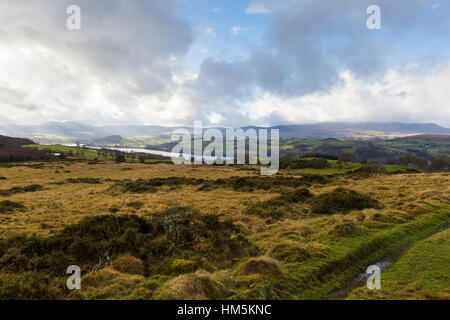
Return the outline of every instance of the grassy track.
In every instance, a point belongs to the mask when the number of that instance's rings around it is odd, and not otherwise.
[[[439,232],[426,239],[421,241],[414,246],[405,254],[390,268],[385,272],[381,274],[381,290],[370,290],[364,287],[358,288],[351,293],[348,299],[450,299],[450,258],[449,254],[450,250],[450,228]]]

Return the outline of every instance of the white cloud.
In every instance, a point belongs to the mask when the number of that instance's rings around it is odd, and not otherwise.
[[[447,85],[450,81],[450,64],[430,70],[425,73],[416,66],[397,67],[389,70],[377,82],[367,83],[347,71],[340,74],[341,81],[327,92],[315,93],[297,97],[283,97],[266,93],[259,98],[244,105],[245,114],[255,123],[270,124],[271,118],[282,119],[287,123],[346,122],[376,121],[425,122],[434,122],[438,120],[441,125],[450,126],[450,109],[448,103],[450,99],[450,92]]]
[[[270,11],[265,5],[256,3],[253,3],[248,6],[246,10],[246,14],[265,14],[270,13]]]
[[[219,114],[215,112],[211,112],[207,117],[210,123],[214,125],[216,125],[223,121],[223,117]]]
[[[235,36],[239,36],[242,33],[246,31],[248,31],[254,28],[250,27],[243,27],[235,26],[230,29],[231,34]]]

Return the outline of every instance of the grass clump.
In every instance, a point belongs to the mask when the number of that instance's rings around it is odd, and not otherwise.
[[[311,208],[313,213],[321,214],[347,213],[353,210],[362,210],[368,208],[381,208],[382,206],[378,201],[367,196],[350,189],[340,187],[330,192],[319,195],[311,199]]]
[[[10,214],[16,211],[22,211],[26,210],[26,207],[23,205],[19,203],[7,200],[3,200],[5,201],[0,201],[0,214]]]
[[[278,219],[282,218],[285,214],[288,208],[291,204],[304,202],[313,196],[312,195],[307,188],[301,188],[293,191],[286,191],[282,192],[280,196],[270,199],[266,201],[256,203],[248,207],[245,212],[246,214],[257,215],[261,217],[267,218]]]
[[[292,203],[298,203],[303,202],[307,200],[313,196],[308,189],[304,188],[299,188],[294,191],[290,192],[285,192],[280,195],[277,199],[285,202]]]
[[[144,274],[144,265],[141,259],[135,257],[131,255],[128,254],[126,255],[121,256],[114,261],[112,265],[114,269],[120,272],[124,273],[142,275]]]
[[[198,267],[198,263],[197,261],[182,259],[175,259],[171,262],[170,266],[170,270],[171,274],[179,274],[195,272]]]
[[[288,262],[302,262],[307,260],[315,256],[321,256],[326,251],[326,247],[320,244],[316,243],[304,243],[296,241],[289,240],[285,240],[277,244],[272,248],[268,254],[272,257],[278,260]]]
[[[0,190],[0,195],[3,196],[10,196],[15,194],[31,192],[35,192],[39,191],[44,190],[44,187],[38,184],[34,184],[30,185],[22,187],[14,187],[7,190]]]
[[[356,235],[360,232],[360,228],[354,221],[346,219],[343,220],[335,224],[330,231],[329,234],[338,237],[344,237]]]
[[[127,206],[131,208],[133,208],[137,210],[139,210],[143,208],[144,207],[144,203],[141,201],[135,201],[127,203]]]
[[[135,181],[124,180],[116,183],[112,188],[119,188],[120,191],[124,193],[141,193],[156,192],[158,187],[167,186],[174,187],[184,185],[200,185],[204,183],[205,179],[200,179],[180,177],[169,177],[167,178],[155,178],[144,180],[146,179],[139,179]]]
[[[156,291],[155,296],[156,299],[169,300],[208,300],[206,299],[215,300],[225,299],[228,294],[227,286],[226,284],[232,281],[231,279],[214,274],[209,273],[202,270],[200,270],[192,274],[181,275],[165,283],[161,288]]]
[[[101,179],[95,178],[70,178],[66,180],[68,184],[69,183],[78,184],[78,183],[89,184],[100,184],[102,183]]]
[[[281,270],[280,265],[278,261],[270,257],[266,256],[262,256],[260,257],[252,258],[241,263],[237,268],[235,272],[238,275],[244,275],[259,274],[268,276],[275,277],[283,275],[283,271]]]

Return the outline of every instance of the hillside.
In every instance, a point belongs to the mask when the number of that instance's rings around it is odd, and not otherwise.
[[[22,146],[26,145],[35,144],[32,140],[20,138],[13,138],[5,136],[0,136],[0,162],[13,161],[38,160],[42,160],[47,159],[51,156],[46,152],[33,149],[25,148]]]

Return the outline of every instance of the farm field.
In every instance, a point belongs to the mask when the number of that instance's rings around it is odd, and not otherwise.
[[[190,166],[166,164],[118,163],[107,161],[96,163],[74,159],[48,162],[5,163],[0,168],[0,299],[376,299],[382,298],[407,299],[449,298],[448,290],[438,283],[449,278],[448,257],[448,231],[436,233],[450,223],[450,173],[403,172],[400,166],[386,168],[385,173],[361,174],[348,169],[338,173],[334,167],[312,172],[287,169],[272,177],[261,177],[256,166]],[[382,290],[370,293],[351,284],[370,265],[391,257],[402,248],[406,248],[382,275]],[[67,266],[80,265],[82,272],[81,290],[70,291],[65,287]],[[403,266],[413,264],[420,259],[427,259],[426,270],[412,282],[406,280],[414,268],[405,271]]]

